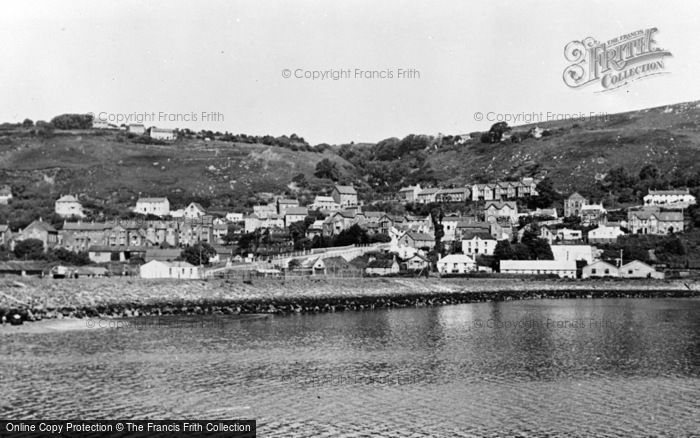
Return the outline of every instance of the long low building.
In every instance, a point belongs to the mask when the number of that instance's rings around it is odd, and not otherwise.
[[[561,278],[576,278],[576,260],[500,260],[500,272],[506,274],[541,275],[546,275],[553,274],[557,275]]]
[[[140,277],[154,279],[160,278],[181,279],[196,279],[200,278],[199,267],[193,265],[187,262],[181,261],[172,261],[174,262],[153,260],[141,266],[140,267]]]

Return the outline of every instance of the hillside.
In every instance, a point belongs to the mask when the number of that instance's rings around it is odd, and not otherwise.
[[[566,191],[584,189],[606,174],[610,169],[621,166],[630,173],[636,175],[646,164],[654,164],[662,175],[670,177],[697,173],[700,169],[697,158],[700,151],[700,105],[694,102],[612,115],[602,120],[564,121],[535,124],[513,127],[511,132],[525,132],[535,126],[550,131],[552,135],[538,139],[530,138],[518,143],[483,144],[476,140],[461,146],[446,147],[438,153],[432,154],[428,160],[434,169],[440,169],[445,183],[460,184],[464,181],[482,176],[486,179],[492,180],[512,176],[524,176],[538,172],[547,174],[559,189]]]
[[[81,133],[59,133],[49,137],[22,135],[0,137],[0,183],[12,185],[18,203],[24,198],[54,198],[67,193],[78,194],[99,204],[103,203],[121,207],[131,205],[139,195],[156,196],[168,196],[176,205],[192,199],[206,200],[221,207],[240,204],[255,192],[277,193],[285,190],[295,175],[303,174],[312,182],[316,163],[324,158],[336,161],[340,167],[348,165],[330,151],[324,153],[293,151],[283,147],[190,139],[180,139],[171,145],[157,145],[133,143],[114,133],[85,132]]]
[[[693,102],[613,115],[595,120],[547,122],[536,125],[552,135],[525,139],[521,142],[480,143],[478,137],[462,145],[448,141],[438,145],[432,136],[409,136],[403,139],[387,139],[374,144],[353,144],[311,149],[314,153],[285,147],[227,141],[181,138],[169,145],[143,144],[111,130],[56,131],[47,135],[39,135],[28,130],[0,128],[0,185],[10,184],[16,197],[9,207],[0,207],[0,221],[26,222],[33,216],[51,214],[54,200],[65,193],[78,194],[87,206],[110,213],[122,212],[139,196],[168,196],[175,209],[197,199],[208,207],[224,209],[241,208],[256,202],[266,193],[284,193],[310,201],[315,193],[328,191],[333,181],[313,177],[317,162],[327,158],[336,164],[340,182],[355,184],[364,200],[393,193],[403,185],[419,182],[424,185],[456,185],[535,175],[548,175],[559,191],[586,190],[613,169],[622,166],[630,175],[636,175],[644,165],[654,164],[665,179],[681,181],[699,175],[698,154],[700,150],[700,104]],[[525,133],[535,125],[512,127],[511,133]],[[305,181],[301,186],[291,181],[303,173]]]

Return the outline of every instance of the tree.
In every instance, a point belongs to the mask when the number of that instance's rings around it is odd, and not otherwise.
[[[316,170],[314,174],[316,177],[324,179],[329,179],[334,181],[338,181],[340,174],[336,164],[327,158],[325,158],[318,162],[316,166]]]
[[[488,133],[482,134],[481,141],[483,143],[497,143],[501,141],[503,137],[503,134],[511,130],[511,129],[506,122],[499,122],[492,125]]]
[[[297,186],[301,188],[305,188],[308,187],[308,181],[307,181],[305,176],[303,173],[299,173],[292,178],[292,180]]]
[[[655,165],[651,164],[648,164],[641,169],[639,173],[639,179],[642,180],[653,179],[657,179],[659,175],[659,173],[658,169]]]
[[[34,122],[30,119],[26,118],[22,123],[22,126],[25,128],[30,128],[34,126]]]
[[[53,260],[79,266],[86,265],[92,263],[87,252],[74,252],[64,248],[57,248],[51,250],[47,252],[47,257],[49,260]]]
[[[44,245],[42,241],[38,239],[25,239],[27,240],[18,241],[15,245],[14,252],[16,259],[28,260],[45,259],[44,249]]]
[[[78,129],[89,129],[92,127],[93,115],[87,114],[63,114],[53,118],[51,121],[52,125],[57,129],[65,130]]]
[[[554,185],[549,178],[545,177],[536,187],[538,195],[529,199],[528,200],[528,208],[545,208],[549,207],[554,203],[561,200],[562,196],[554,189]]]
[[[441,207],[436,207],[432,209],[430,214],[433,225],[434,230],[435,246],[435,251],[442,255],[443,250],[442,239],[445,235],[444,230],[444,226],[442,225],[442,221],[444,217],[444,213]]]
[[[209,258],[216,256],[216,250],[212,246],[207,243],[202,242],[191,246],[184,249],[181,254],[181,258],[193,265],[209,265]]]

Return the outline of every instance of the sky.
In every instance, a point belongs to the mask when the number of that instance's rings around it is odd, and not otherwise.
[[[174,127],[271,136],[297,134],[313,144],[324,143],[372,142],[412,134],[458,134],[488,129],[498,118],[536,114],[545,119],[560,114],[585,115],[620,112],[700,99],[700,22],[700,2],[668,0],[602,1],[507,0],[467,1],[288,0],[108,1],[94,0],[8,1],[4,1],[0,22],[0,121],[47,120],[61,113],[90,113],[112,121],[132,121],[139,115],[147,126]],[[657,28],[655,44],[673,54],[664,58],[664,74],[648,77],[612,91],[600,92],[601,86],[569,88],[561,78],[568,63],[563,50],[569,42],[590,37],[603,41],[646,28]],[[340,79],[304,77],[329,70],[349,73]]]

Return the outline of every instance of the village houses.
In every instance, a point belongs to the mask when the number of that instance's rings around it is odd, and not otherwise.
[[[497,222],[498,218],[508,218],[512,224],[518,224],[518,211],[516,201],[491,201],[485,203],[484,210],[485,220],[490,223]]]
[[[696,205],[696,200],[694,196],[690,194],[689,189],[681,190],[649,190],[647,195],[644,196],[644,205],[649,206],[655,206],[671,208],[687,208],[691,205]]]
[[[684,231],[684,224],[683,213],[680,211],[664,211],[660,208],[654,206],[628,210],[628,227],[633,234],[643,234],[664,235]]]
[[[14,237],[14,240],[19,241],[30,239],[39,239],[43,244],[44,250],[55,247],[58,243],[58,231],[50,224],[45,222],[40,218],[30,223],[30,224],[19,232],[17,236]]]

